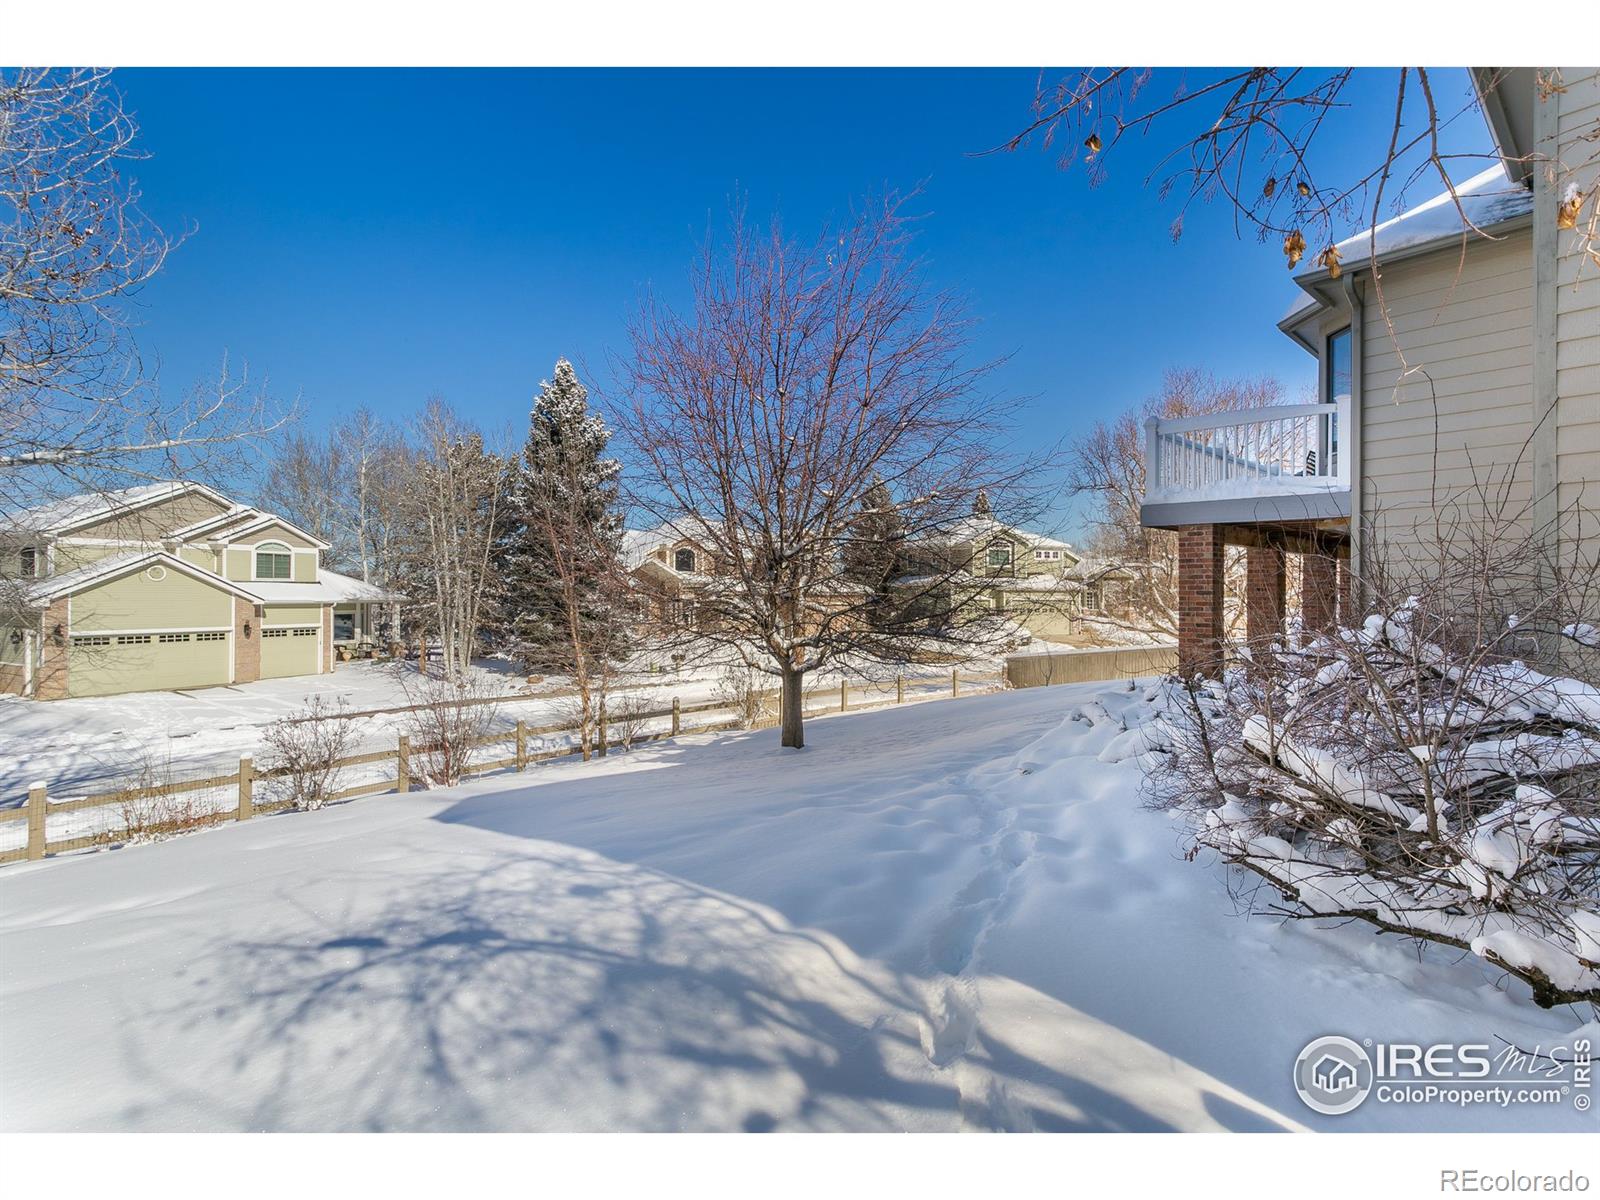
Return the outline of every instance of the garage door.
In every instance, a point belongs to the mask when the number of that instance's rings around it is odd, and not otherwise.
[[[74,697],[224,685],[230,683],[231,635],[223,631],[173,632],[128,635],[73,635],[69,651],[68,693]]]
[[[268,628],[262,630],[261,655],[261,678],[273,678],[311,674],[318,672],[318,627]]]

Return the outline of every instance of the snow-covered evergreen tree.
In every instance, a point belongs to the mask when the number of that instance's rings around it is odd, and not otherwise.
[[[611,435],[602,418],[590,410],[587,392],[568,360],[558,360],[552,380],[542,382],[531,412],[528,438],[516,465],[510,516],[500,554],[511,650],[531,667],[588,677],[622,652],[627,617],[620,593],[622,517],[618,507],[619,463],[604,454]]]

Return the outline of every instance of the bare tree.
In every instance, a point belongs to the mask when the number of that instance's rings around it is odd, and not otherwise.
[[[129,481],[183,475],[217,479],[240,464],[240,443],[277,429],[293,414],[224,363],[216,381],[172,397],[146,371],[130,335],[129,302],[161,268],[175,244],[141,209],[138,188],[123,171],[138,156],[136,126],[105,70],[20,70],[0,72],[0,505],[16,508],[60,490],[98,490]]]
[[[413,597],[424,600],[430,631],[439,639],[446,678],[459,682],[468,674],[480,632],[499,598],[499,578],[494,566],[495,547],[502,531],[508,476],[505,459],[486,448],[482,434],[463,423],[441,400],[433,399],[417,421],[414,471],[404,517],[408,530],[399,562],[404,581]]]
[[[329,565],[358,575],[365,582],[389,583],[394,573],[395,539],[406,488],[412,477],[411,453],[398,429],[362,406],[344,423],[318,437],[297,429],[285,431],[274,440],[272,455],[260,487],[261,502],[330,544]]]
[[[970,648],[985,626],[972,605],[927,602],[966,579],[968,564],[943,562],[901,589],[897,617],[885,618],[873,590],[847,576],[841,551],[873,507],[865,498],[879,480],[899,505],[908,542],[930,539],[970,514],[977,494],[986,490],[997,512],[1025,508],[1044,464],[1020,459],[1006,445],[1015,407],[980,388],[987,366],[964,363],[970,320],[954,295],[931,288],[913,251],[913,229],[902,196],[868,202],[809,244],[789,239],[776,221],[766,230],[752,227],[736,209],[725,242],[708,241],[693,280],[693,309],[683,314],[648,302],[631,327],[632,357],[617,366],[623,394],[614,420],[628,443],[631,506],[698,542],[711,575],[701,586],[702,615],[686,633],[733,648],[744,662],[782,679],[782,745],[801,747],[803,677],[841,657],[891,662],[921,643]]]
[[[1283,402],[1283,386],[1269,378],[1220,381],[1196,369],[1169,370],[1158,393],[1133,410],[1094,425],[1070,445],[1068,453],[1068,491],[1088,501],[1091,535],[1088,550],[1097,558],[1132,568],[1134,578],[1126,585],[1127,621],[1118,621],[1142,632],[1177,636],[1177,535],[1170,531],[1143,527],[1139,511],[1145,493],[1144,422],[1147,418],[1173,419],[1218,412],[1251,409]]]

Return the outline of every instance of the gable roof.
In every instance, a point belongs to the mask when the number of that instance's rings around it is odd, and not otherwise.
[[[279,516],[269,513],[261,512],[257,518],[235,528],[230,527],[219,533],[218,540],[232,542],[246,535],[271,526],[276,525],[292,532],[318,548],[326,550],[330,548],[330,544]]]
[[[230,500],[204,485],[190,481],[163,481],[113,491],[82,493],[22,510],[0,517],[0,530],[61,535],[81,526],[141,510],[161,501],[188,494],[198,493],[225,505],[232,505]]]

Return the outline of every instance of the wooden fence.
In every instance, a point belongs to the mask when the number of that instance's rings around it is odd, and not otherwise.
[[[1172,673],[1177,667],[1176,645],[1156,645],[1146,647],[1070,650],[1044,654],[1011,656],[1006,661],[1005,680],[1011,688],[1026,688],[1073,683],[1101,681]]]
[[[243,756],[234,772],[120,790],[57,801],[50,800],[46,783],[30,784],[25,807],[0,809],[0,824],[26,820],[26,845],[0,851],[0,865],[129,841],[127,829],[97,831],[52,841],[48,836],[48,818],[99,808],[133,805],[196,792],[230,790],[237,801],[178,819],[156,820],[137,829],[140,836],[172,833],[294,808],[293,799],[256,800],[257,785],[294,774],[291,768],[257,770],[251,756]],[[775,726],[777,691],[762,692],[760,713],[753,721],[742,715],[685,728],[683,717],[739,709],[736,703],[723,699],[685,706],[674,696],[670,705],[641,711],[628,709],[600,719],[592,752],[604,758],[610,750],[696,733]],[[412,789],[414,760],[444,749],[439,745],[412,745],[409,735],[399,735],[395,748],[341,757],[330,764],[333,771],[392,762],[395,775],[331,791],[323,803],[335,803],[382,793],[405,794]],[[509,770],[524,771],[530,764],[583,753],[580,745],[530,751],[529,738],[579,731],[573,721],[532,727],[519,719],[512,730],[473,737],[473,749],[504,745],[513,752],[493,760],[471,761],[465,775],[474,776]],[[805,697],[807,717],[905,703],[908,692],[906,679],[895,678],[893,699],[851,702],[849,680],[812,691]],[[999,685],[992,675],[964,680],[952,669],[948,688],[934,693],[912,691],[912,699],[934,699],[995,690]],[[646,734],[637,731],[640,722],[670,720],[669,728]],[[887,688],[888,681],[857,681],[855,691],[868,684]],[[612,733],[626,722],[623,734]],[[912,680],[913,689],[927,681]],[[811,703],[823,696],[823,706]]]

